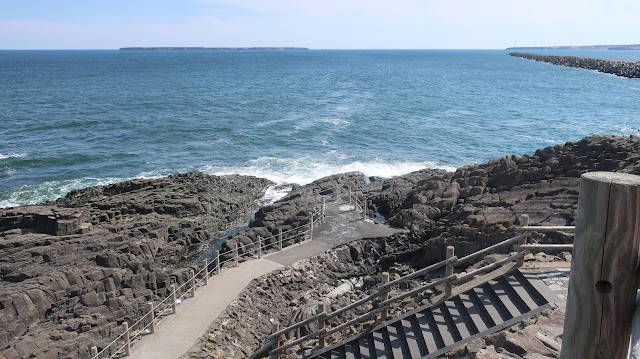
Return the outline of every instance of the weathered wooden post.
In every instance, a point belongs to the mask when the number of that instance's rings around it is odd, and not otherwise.
[[[261,236],[257,236],[257,244],[258,246],[257,251],[257,255],[258,259],[261,259],[262,255],[262,240]]]
[[[602,172],[582,174],[579,196],[573,254],[566,307],[562,348],[560,357],[564,359],[619,358],[626,358],[628,353],[632,318],[638,285],[640,233],[640,176],[620,173]]]
[[[177,298],[176,294],[175,285],[173,284],[171,284],[169,288],[172,294],[172,313],[175,314],[177,313]]]
[[[357,211],[358,209],[358,203],[359,199],[358,198],[357,193],[358,192],[354,193],[354,211]]]
[[[189,283],[190,281],[190,293],[192,297],[195,297],[195,277],[193,269],[190,269],[189,272],[190,278]]]
[[[203,269],[204,275],[204,284],[207,285],[208,285],[209,275],[209,262],[207,258],[205,258],[204,263],[204,271]]]
[[[99,359],[98,354],[98,350],[96,346],[92,346],[94,347],[91,347],[91,358],[94,359]]]
[[[220,254],[219,250],[216,250],[215,253],[215,264],[216,274],[219,275],[220,275]]]
[[[318,193],[316,189],[312,190],[314,191],[314,208],[317,208],[318,204]]]
[[[349,204],[353,203],[352,202],[352,195],[351,186],[348,186],[349,196]]]
[[[521,251],[521,247],[519,246],[526,244],[528,240],[529,233],[528,232],[524,232],[523,234],[522,232],[522,237],[518,242],[518,246],[517,251]],[[520,218],[520,225],[523,226],[528,226],[529,222],[529,215],[525,214],[522,214]],[[522,267],[524,264],[524,256],[520,256],[516,261],[517,268],[518,267]]]
[[[151,334],[155,334],[155,315],[153,303],[152,301],[148,302],[147,303],[150,319],[150,323],[149,327],[150,331]]]
[[[386,288],[381,292],[380,297],[381,302],[385,301],[390,298],[389,297],[389,288]],[[382,283],[383,285],[389,283],[389,281],[390,277],[388,272],[383,272],[382,275]],[[384,309],[381,314],[381,320],[386,321],[388,317],[388,309]]]
[[[454,263],[451,263],[446,265],[445,274],[445,278],[450,276],[454,274]],[[451,296],[452,292],[452,282],[448,282],[446,283],[445,284],[445,289],[444,293],[445,297],[447,297]],[[446,259],[448,259],[452,258],[455,254],[455,248],[452,246],[447,246],[446,251]]]
[[[310,214],[309,231],[309,239],[312,240],[313,240],[313,213]]]
[[[238,244],[236,241],[234,248],[234,255],[235,265],[236,267],[239,266],[239,255]]]
[[[278,250],[281,251],[282,251],[283,245],[283,233],[282,229],[278,229]]]
[[[324,348],[326,344],[325,336],[321,333],[318,337],[318,347],[320,348]],[[318,330],[326,329],[326,325],[324,317],[321,317],[318,321]],[[321,302],[318,306],[318,314],[326,312],[325,311],[325,304]]]
[[[130,334],[129,329],[128,322],[123,322],[124,341],[125,341],[124,347],[125,349],[125,354],[126,356],[130,356],[131,349],[130,340]]]
[[[281,346],[280,337],[277,337],[272,346],[272,350],[278,349]],[[280,329],[279,323],[275,322],[277,323],[272,323],[272,328],[271,326],[272,332],[272,334],[278,332]]]

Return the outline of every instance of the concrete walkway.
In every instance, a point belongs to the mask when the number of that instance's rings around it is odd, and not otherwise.
[[[131,357],[136,359],[157,358],[178,358],[193,346],[198,338],[206,331],[209,326],[253,279],[290,264],[323,252],[336,246],[356,239],[386,236],[403,231],[381,224],[377,224],[370,220],[362,220],[349,204],[328,202],[325,209],[326,218],[324,222],[314,229],[312,241],[308,241],[285,248],[282,252],[274,252],[266,254],[260,259],[249,260],[236,267],[224,269],[219,276],[215,275],[209,278],[209,285],[198,288],[195,297],[186,299],[177,309],[177,314],[164,316],[156,325],[156,334],[146,335],[133,343]]]

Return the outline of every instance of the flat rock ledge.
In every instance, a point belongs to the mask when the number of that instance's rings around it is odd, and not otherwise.
[[[601,72],[629,78],[640,78],[640,61],[631,61],[608,59],[569,56],[547,55],[535,54],[531,53],[513,52],[508,55],[563,66],[594,70]]]

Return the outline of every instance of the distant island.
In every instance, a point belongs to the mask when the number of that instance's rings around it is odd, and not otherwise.
[[[510,47],[505,50],[527,51],[534,50],[640,50],[640,44],[634,44],[632,45],[599,45],[577,46],[559,46],[537,47]]]
[[[215,51],[226,50],[238,50],[242,51],[247,50],[309,50],[308,48],[298,47],[125,47],[118,50],[128,51],[135,50],[133,51],[146,50],[211,50]]]

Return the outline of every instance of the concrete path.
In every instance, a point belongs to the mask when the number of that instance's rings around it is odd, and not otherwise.
[[[370,220],[362,220],[349,204],[328,202],[325,211],[326,217],[324,222],[314,229],[313,240],[300,243],[286,248],[281,252],[274,252],[266,254],[261,258],[243,262],[237,267],[224,269],[219,276],[210,277],[208,285],[197,289],[195,297],[186,299],[177,309],[177,314],[164,316],[156,326],[156,334],[146,335],[133,343],[131,357],[135,359],[158,358],[177,358],[189,350],[212,323],[253,279],[282,267],[323,252],[336,246],[356,239],[386,236],[403,231],[381,224],[377,224]]]

